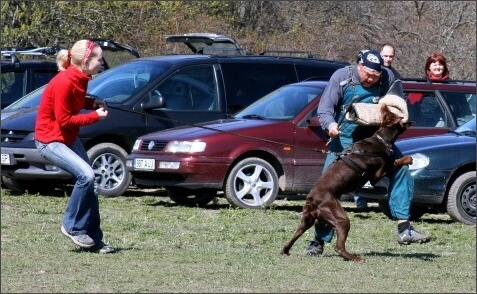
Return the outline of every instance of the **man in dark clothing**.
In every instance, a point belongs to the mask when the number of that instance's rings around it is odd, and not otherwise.
[[[392,66],[395,56],[395,50],[393,46],[390,44],[386,43],[382,45],[380,54],[383,59],[383,65],[392,71],[396,79],[401,79],[401,76],[399,72],[393,67]]]

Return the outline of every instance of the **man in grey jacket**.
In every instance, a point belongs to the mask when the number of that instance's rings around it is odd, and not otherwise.
[[[327,131],[331,139],[329,146],[329,152],[324,163],[323,172],[337,159],[336,153],[342,152],[345,148],[357,141],[371,136],[379,127],[361,126],[343,119],[346,107],[352,102],[369,103],[377,103],[379,99],[387,93],[395,78],[392,72],[383,66],[383,60],[379,52],[374,50],[360,51],[358,64],[338,69],[331,77],[319,103],[317,112],[322,128]],[[392,215],[398,226],[397,240],[400,245],[407,245],[413,243],[422,243],[430,241],[430,236],[416,231],[409,222],[411,201],[413,194],[413,181],[407,165],[397,169],[390,178],[389,191],[389,204]],[[328,223],[317,223],[315,226],[314,239],[304,253],[308,255],[319,255],[323,253],[324,243],[332,240],[334,231]],[[393,149],[396,157],[402,157],[400,150],[394,144]],[[399,93],[401,97],[403,97],[403,93]]]

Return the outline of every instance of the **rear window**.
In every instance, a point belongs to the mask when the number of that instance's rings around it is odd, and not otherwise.
[[[218,101],[216,77],[213,65],[211,64],[189,66],[178,70],[169,76],[157,87],[152,91],[152,95],[160,93],[164,99],[165,103],[165,108],[173,110],[205,110],[216,111],[219,105]]]
[[[11,72],[2,72],[1,77],[1,99],[2,109],[7,105],[8,105],[22,97],[24,95],[25,83],[25,79],[26,75],[24,69],[23,71]]]
[[[294,66],[293,64],[250,64],[252,63],[241,64],[223,63],[221,66],[225,84],[225,88],[227,100],[228,113],[234,113],[240,110],[254,102],[258,99],[278,88],[286,84],[292,83],[297,81]]]

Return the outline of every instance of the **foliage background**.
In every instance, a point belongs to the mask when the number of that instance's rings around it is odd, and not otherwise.
[[[321,58],[342,60],[353,62],[357,51],[367,48],[379,49],[381,44],[387,42],[394,44],[397,49],[395,67],[406,77],[423,77],[425,60],[431,52],[443,52],[447,57],[453,79],[475,79],[476,29],[476,1],[470,1],[250,1],[6,1],[1,2],[1,46],[44,46],[58,44],[62,46],[70,46],[77,40],[88,37],[109,38],[135,47],[142,56],[170,53],[181,53],[182,49],[164,42],[164,35],[194,32],[213,32],[233,36],[251,55],[266,50],[306,50]]]

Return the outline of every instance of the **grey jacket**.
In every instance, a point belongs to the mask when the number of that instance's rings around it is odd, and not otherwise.
[[[337,123],[335,120],[335,115],[338,109],[342,105],[341,100],[343,97],[343,90],[351,81],[360,84],[359,79],[357,65],[350,65],[336,70],[331,77],[323,93],[318,108],[317,113],[321,125],[323,129],[328,130],[330,125],[333,123]],[[381,84],[380,96],[383,96],[388,91],[390,86],[395,79],[395,78],[391,70],[383,67],[380,80],[377,82]]]

